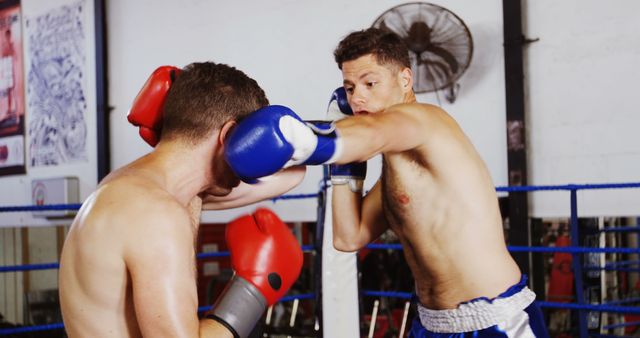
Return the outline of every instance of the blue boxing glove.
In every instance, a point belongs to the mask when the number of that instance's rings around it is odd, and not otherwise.
[[[339,165],[340,164],[330,164],[330,176],[332,185],[337,185],[348,184],[352,192],[362,192],[364,180],[366,176],[367,165],[366,161]],[[327,118],[331,120],[338,120],[353,115],[353,112],[348,102],[347,96],[344,87],[338,87],[332,94],[327,111]]]
[[[327,119],[334,121],[341,119],[348,116],[353,116],[353,112],[350,106],[347,98],[346,91],[343,87],[339,87],[332,93],[327,110]]]
[[[249,183],[256,183],[259,178],[271,175],[282,169],[295,165],[314,165],[332,163],[340,154],[340,141],[331,122],[305,122],[289,108],[277,105],[264,107],[252,113],[239,123],[230,133],[225,142],[225,157],[233,172],[243,181]]]

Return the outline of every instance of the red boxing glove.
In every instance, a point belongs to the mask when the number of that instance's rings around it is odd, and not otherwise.
[[[276,214],[269,210],[263,208],[258,210],[252,215],[243,216],[227,225],[226,232],[226,239],[231,255],[231,265],[237,275],[247,280],[257,287],[266,299],[269,306],[275,303],[284,295],[297,279],[302,268],[303,255],[299,244],[289,228],[279,218]]]
[[[241,217],[228,224],[226,230],[226,239],[231,256],[231,265],[235,272],[233,277],[214,306],[213,312],[205,317],[218,321],[231,330],[235,337],[247,337],[267,307],[273,304],[286,294],[289,289],[297,279],[302,268],[303,256],[300,245],[287,226],[272,211],[263,208],[257,210],[254,214]]]
[[[161,66],[154,71],[148,79],[141,90],[136,97],[128,114],[127,119],[132,124],[139,127],[139,134],[147,143],[153,147],[158,143],[160,136],[162,125],[162,119],[163,107],[166,97],[168,91],[177,76],[182,70],[173,66]]]

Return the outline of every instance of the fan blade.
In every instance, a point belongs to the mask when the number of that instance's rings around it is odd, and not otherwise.
[[[454,55],[447,50],[438,46],[432,45],[430,45],[427,50],[428,51],[442,58],[449,66],[453,74],[457,73],[459,68],[459,64]]]

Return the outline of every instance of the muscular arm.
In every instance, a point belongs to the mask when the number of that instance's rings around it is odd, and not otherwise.
[[[145,217],[132,217],[131,224],[136,227],[131,236],[138,239],[130,241],[125,252],[125,260],[131,280],[136,317],[142,335],[146,337],[183,337],[187,338],[200,337],[232,337],[231,333],[219,324],[210,320],[199,321],[197,316],[198,302],[195,275],[194,228],[189,219],[188,212],[178,206],[164,204],[153,207]]]
[[[380,182],[378,181],[369,193],[363,198],[357,193],[352,192],[347,185],[334,186],[332,195],[333,235],[333,243],[336,250],[350,252],[358,250],[379,237],[388,227],[387,223],[382,211],[382,196]]]
[[[343,152],[336,162],[341,164],[364,161],[381,153],[406,151],[417,148],[425,144],[436,123],[441,123],[443,112],[435,106],[413,103],[407,104],[395,105],[380,113],[350,117],[340,120],[336,124],[343,146]]]
[[[296,186],[302,181],[306,172],[306,167],[302,166],[288,168],[268,177],[262,178],[258,184],[247,184],[243,182],[237,187],[227,196],[217,196],[209,195],[203,196],[203,203],[202,208],[205,210],[216,210],[233,208],[243,206],[282,195]]]

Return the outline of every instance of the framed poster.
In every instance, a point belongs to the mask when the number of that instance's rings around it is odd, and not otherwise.
[[[0,176],[26,173],[25,146],[25,113],[22,36],[20,0],[15,0],[9,1],[0,1]]]
[[[75,169],[82,168],[84,173],[90,167],[96,168],[100,179],[108,169],[108,151],[105,147],[108,129],[106,122],[106,89],[104,77],[105,64],[104,57],[104,2],[96,0],[22,0],[24,17],[25,77],[27,118],[26,135],[28,169],[36,174],[43,170],[50,173],[53,168]]]

